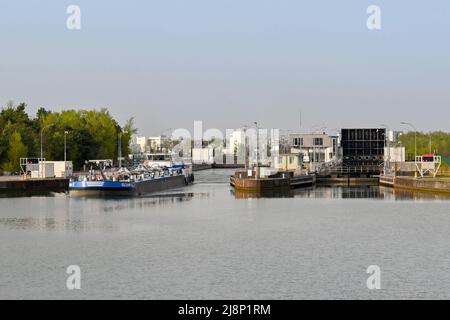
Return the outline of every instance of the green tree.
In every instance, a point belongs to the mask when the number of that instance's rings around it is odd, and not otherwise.
[[[125,156],[131,153],[130,150],[130,146],[132,135],[137,134],[138,131],[134,124],[134,119],[133,117],[129,119],[128,119],[122,129],[118,129],[122,132],[121,136],[122,156]]]
[[[131,135],[137,132],[132,118],[127,121],[122,129],[106,109],[96,110],[66,110],[59,112],[53,112],[40,107],[34,119],[26,113],[26,103],[16,104],[9,102],[0,112],[0,169],[11,164],[9,155],[11,138],[17,139],[16,132],[20,133],[21,141],[27,151],[25,156],[36,157],[40,155],[40,138],[42,129],[46,128],[43,132],[43,143],[44,157],[50,160],[64,160],[64,139],[67,139],[67,160],[73,161],[75,170],[81,168],[85,161],[91,159],[115,159],[117,155],[118,133],[122,131],[122,155],[129,154],[129,147],[131,140]]]
[[[22,103],[16,106],[13,102],[8,102],[7,106],[0,111],[0,166],[8,161],[8,157],[9,141],[14,131],[20,132],[23,144],[27,147],[28,153],[35,154],[37,137],[33,122],[29,117],[25,110],[26,108],[26,104]]]
[[[419,155],[426,154],[431,152],[442,157],[443,165],[445,167],[449,166],[450,154],[450,133],[445,132],[441,131],[435,131],[426,133],[420,132],[415,133],[411,132],[404,134],[400,137],[400,141],[405,147],[405,152],[407,160],[414,161],[414,152],[415,144],[417,145],[416,150],[416,154]]]
[[[10,137],[9,144],[8,157],[8,161],[5,165],[3,170],[11,172],[16,172],[20,170],[20,158],[26,157],[27,153],[27,147],[23,144],[21,136],[19,132],[15,131]]]

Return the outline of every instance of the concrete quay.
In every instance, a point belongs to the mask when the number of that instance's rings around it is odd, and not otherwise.
[[[356,177],[322,177],[318,176],[316,182],[316,184],[327,185],[353,185],[351,186],[360,185],[378,185],[379,183],[379,178],[377,177],[364,177],[360,178]]]
[[[256,179],[253,177],[248,177],[246,172],[241,172],[237,171],[234,175],[230,177],[230,185],[236,189],[234,190],[241,191],[257,192],[268,191],[287,191],[291,189],[300,187],[311,186],[315,184],[316,179],[315,175],[311,175],[293,176],[288,173],[282,174],[278,174],[274,177],[268,177]]]
[[[242,164],[220,164],[214,163],[212,164],[193,164],[192,168],[194,172],[197,171],[199,171],[211,169],[238,169],[246,167]]]
[[[59,192],[63,192],[68,190],[69,183],[69,179],[61,178],[51,178],[33,179],[29,178],[25,179],[21,176],[2,176],[0,179],[0,192],[17,192],[38,191]]]
[[[440,177],[432,178],[434,177],[417,178],[406,176],[382,175],[380,177],[380,185],[388,186],[390,187],[415,191],[420,191],[440,193],[450,193],[450,177]]]

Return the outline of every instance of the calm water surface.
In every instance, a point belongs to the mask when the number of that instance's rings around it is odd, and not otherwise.
[[[375,187],[319,187],[296,191],[292,194],[274,198],[256,198],[232,193],[228,183],[229,170],[210,170],[196,173],[195,185],[150,197],[126,199],[78,199],[63,195],[14,198],[0,198],[0,299],[30,298],[83,299],[93,298],[138,299],[304,299],[450,298],[450,198],[428,194],[396,193],[390,189]],[[66,287],[66,268],[70,265],[80,265],[82,275],[81,290],[68,291]],[[381,269],[381,290],[368,291],[366,268],[377,264]]]

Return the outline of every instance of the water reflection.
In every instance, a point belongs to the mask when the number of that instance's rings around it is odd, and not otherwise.
[[[54,197],[68,194],[69,193],[65,191],[57,192],[53,192],[42,190],[18,190],[0,189],[0,198],[8,198],[29,197]]]
[[[57,198],[53,196],[48,198],[39,193],[40,198],[30,198],[21,200],[21,207],[13,206],[3,212],[4,217],[0,217],[0,226],[12,230],[33,230],[51,232],[58,232],[65,231],[76,232],[97,231],[110,232],[120,230],[120,224],[113,220],[110,214],[114,212],[145,212],[148,207],[166,207],[172,205],[177,205],[192,200],[194,196],[198,199],[204,199],[210,195],[206,193],[179,193],[166,193],[144,197],[126,198],[94,199],[72,198],[63,194],[62,197]],[[35,211],[26,211],[30,208],[26,205],[31,201],[34,205]]]
[[[36,230],[49,232],[50,231],[65,231],[78,232],[92,230],[113,231],[118,229],[110,223],[106,223],[103,221],[100,223],[89,222],[88,220],[78,218],[48,217],[22,217],[20,218],[0,218],[0,224],[8,229],[23,230]]]
[[[140,208],[144,208],[156,206],[166,206],[170,204],[182,203],[184,202],[191,201],[194,197],[198,199],[203,199],[209,197],[209,194],[205,193],[169,193],[167,194],[153,195],[144,197],[128,198],[122,198],[116,199],[112,198],[108,199],[102,207],[102,212],[108,212]],[[73,198],[77,201],[84,201],[84,198]]]
[[[262,198],[292,198],[294,197],[294,193],[289,190],[273,191],[244,191],[231,189],[231,194],[237,199],[241,199]]]
[[[336,186],[318,186],[305,189],[297,189],[293,191],[295,197],[300,198],[316,198],[339,199],[383,199],[385,195],[381,193],[379,187],[370,185],[348,186],[342,186],[338,185]]]
[[[319,186],[276,192],[271,191],[259,192],[247,192],[231,190],[232,195],[237,199],[262,198],[297,198],[320,199],[375,199],[395,201],[400,200],[418,201],[431,200],[450,200],[450,194],[423,192],[416,192],[372,185],[360,185],[354,186],[336,185],[334,186]]]
[[[450,200],[450,194],[443,193],[425,192],[414,191],[408,190],[391,188],[387,187],[380,186],[379,188],[381,193],[383,193],[385,199],[394,200],[409,200],[418,201],[435,200],[446,201]]]

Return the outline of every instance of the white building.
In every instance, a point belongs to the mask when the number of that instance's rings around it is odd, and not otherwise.
[[[243,129],[239,129],[231,132],[231,133],[227,138],[227,146],[225,152],[226,154],[231,155],[236,155],[244,149],[245,147],[246,137],[245,139],[246,134],[244,130]]]
[[[167,136],[162,135],[160,136],[148,137],[147,140],[147,146],[150,152],[161,152],[164,147],[164,143],[168,141],[169,140]]]
[[[302,165],[301,160],[298,153],[294,153],[290,154],[281,154],[273,157],[273,167],[278,170],[283,171],[296,171]]]
[[[139,147],[140,152],[146,152],[146,149],[147,141],[145,136],[137,136],[136,139],[136,143]]]
[[[398,145],[394,146],[389,146],[384,148],[384,153],[385,159],[392,163],[395,162],[405,162],[405,147],[403,146]]]
[[[387,141],[391,143],[398,143],[400,136],[404,133],[401,131],[396,131],[390,130],[388,131],[387,132]]]
[[[53,171],[54,177],[61,178],[66,178],[72,176],[73,172],[73,165],[71,161],[44,161],[44,162],[46,166],[51,165],[53,166]]]
[[[136,154],[143,153],[147,151],[146,149],[147,143],[147,138],[144,136],[139,136],[133,135],[135,136],[132,136],[131,144],[130,145],[131,153]]]
[[[167,151],[168,150],[163,150],[165,142],[166,142],[170,139],[167,137],[162,135],[160,136],[147,137],[143,136],[133,136],[132,141],[130,147],[133,154],[137,154],[141,153],[152,152],[152,153],[159,152]]]
[[[256,134],[256,128],[252,127],[253,128],[239,129],[233,130],[227,134],[226,147],[224,150],[224,154],[226,155],[227,163],[232,163],[236,162],[240,164],[246,164],[246,160],[249,165],[255,164],[257,158],[260,165],[269,165],[272,159],[269,154],[278,154],[279,149],[278,140],[275,139],[273,130],[267,129],[259,128],[259,135]],[[259,145],[257,148],[257,141]],[[256,155],[258,150],[258,156]]]
[[[35,159],[21,158],[20,161],[23,173],[30,176],[32,178],[66,178],[72,176],[73,172],[73,165],[71,161],[50,161]]]
[[[338,136],[330,136],[324,133],[320,134],[291,134],[289,137],[291,149],[291,153],[303,153],[303,162],[307,163],[312,162],[316,163],[317,162],[328,162],[333,160],[336,158],[338,150]]]
[[[195,164],[213,164],[214,162],[214,149],[212,148],[193,148],[192,151],[192,162]]]

